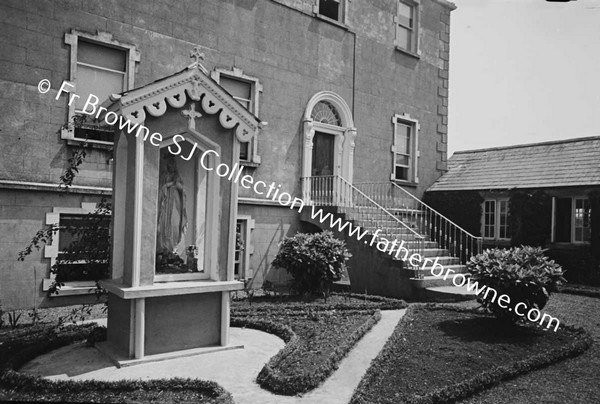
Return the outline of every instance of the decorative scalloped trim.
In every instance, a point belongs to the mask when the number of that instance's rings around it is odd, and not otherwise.
[[[226,129],[235,129],[235,134],[240,142],[249,142],[258,130],[258,122],[253,122],[245,116],[247,112],[242,106],[237,104],[230,96],[215,83],[211,82],[209,78],[197,71],[186,77],[163,85],[140,95],[128,99],[126,94],[121,100],[121,106],[126,118],[133,123],[142,124],[148,115],[155,117],[161,117],[167,110],[167,103],[174,108],[182,108],[189,100],[199,101],[204,112],[211,115],[217,114],[221,126]]]

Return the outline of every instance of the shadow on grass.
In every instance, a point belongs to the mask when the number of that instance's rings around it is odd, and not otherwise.
[[[513,342],[517,341],[522,345],[536,344],[537,339],[545,332],[530,325],[514,324],[502,321],[492,317],[479,317],[475,318],[464,318],[442,321],[437,324],[437,328],[449,337],[458,339],[465,342],[482,342],[491,344]]]

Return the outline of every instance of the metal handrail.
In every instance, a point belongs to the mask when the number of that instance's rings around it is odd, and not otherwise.
[[[340,176],[334,175],[325,176],[303,177],[304,202],[308,205],[321,206],[336,206],[352,220],[359,222],[360,226],[366,229],[370,227],[379,229],[378,218],[383,223],[387,220],[395,224],[401,231],[405,230],[412,239],[408,241],[418,245],[409,249],[422,255],[426,237],[416,231],[364,192]],[[365,208],[373,208],[374,212],[360,211]],[[414,267],[417,277],[423,275]],[[392,236],[397,236],[393,230]]]
[[[408,220],[418,223],[419,227],[423,233],[428,235],[442,247],[448,250],[453,257],[457,257],[462,264],[466,264],[472,255],[480,254],[482,247],[482,238],[473,235],[425,203],[403,188],[392,182],[381,183],[375,182],[367,182],[363,183],[354,183],[358,188],[362,188],[375,199],[379,199],[381,204],[388,210],[396,211],[400,215],[408,216]],[[394,190],[398,190],[403,196],[395,196]]]

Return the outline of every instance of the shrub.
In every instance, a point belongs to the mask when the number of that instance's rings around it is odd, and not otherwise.
[[[496,296],[492,293],[479,295],[478,301],[486,309],[501,319],[513,322],[526,319],[515,314],[515,305],[521,302],[527,305],[527,309],[520,307],[519,311],[523,313],[533,308],[540,310],[546,305],[551,292],[557,291],[558,285],[565,281],[561,266],[544,255],[544,250],[538,247],[521,246],[508,249],[488,249],[471,259],[468,265],[472,278],[480,284],[496,290],[499,296],[505,294],[510,297],[510,303],[506,304],[506,308],[501,308],[495,300]]]
[[[346,269],[346,262],[351,256],[346,247],[344,241],[336,239],[332,232],[326,231],[321,233],[309,234],[299,233],[291,237],[286,237],[280,244],[280,249],[272,265],[287,269],[293,278],[293,288],[301,293],[321,292],[327,295],[333,282],[341,279],[343,273]]]

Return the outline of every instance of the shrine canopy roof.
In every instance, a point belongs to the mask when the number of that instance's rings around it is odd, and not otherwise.
[[[146,85],[117,95],[112,95],[106,108],[110,111],[118,112],[134,124],[144,122],[147,116],[160,117],[167,111],[167,104],[174,108],[183,108],[189,100],[200,101],[203,112],[210,115],[217,114],[222,127],[226,129],[234,129],[237,137],[241,142],[247,142],[257,134],[258,130],[264,123],[236,100],[223,88],[209,76],[203,66],[199,63],[195,63],[177,73]]]
[[[579,186],[600,186],[600,136],[595,136],[557,141],[457,152],[449,159],[447,172],[430,187],[428,191],[481,190],[523,188],[537,188]]]

